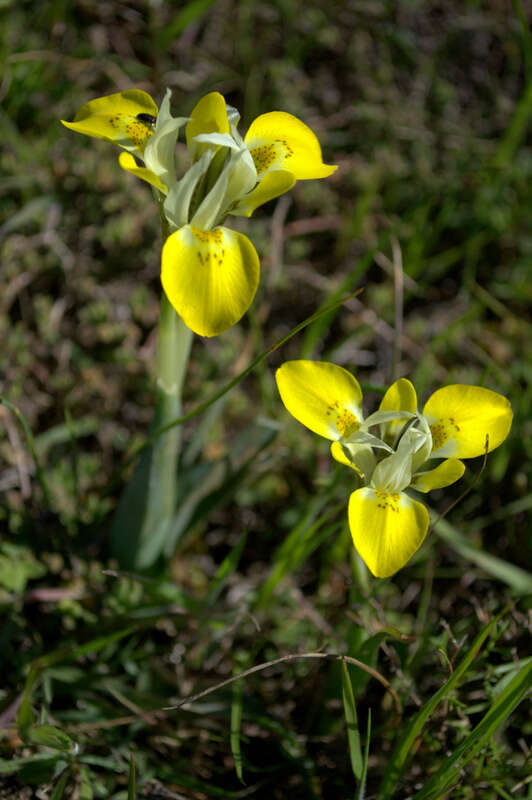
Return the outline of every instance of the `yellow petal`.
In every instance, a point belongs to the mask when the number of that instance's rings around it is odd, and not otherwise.
[[[461,478],[465,470],[465,466],[459,459],[451,458],[442,462],[436,467],[430,470],[423,472],[416,473],[411,480],[411,487],[421,492],[427,492],[432,490],[449,486]]]
[[[250,217],[257,207],[273,199],[290,190],[296,182],[296,178],[292,173],[285,170],[275,170],[266,173],[261,180],[253,190],[242,198],[230,212],[231,214]]]
[[[411,413],[416,413],[417,409],[417,397],[415,389],[411,382],[407,379],[401,378],[393,383],[388,389],[382,399],[379,408],[382,411],[407,411]],[[382,437],[389,443],[393,442],[405,424],[405,420],[398,419],[384,424],[381,427]]]
[[[260,268],[258,256],[251,242],[244,235],[223,227],[218,227],[211,231],[204,231],[187,225],[172,234],[165,242],[162,253],[162,266],[161,279],[166,295],[187,326],[201,336],[216,336],[236,323],[251,305],[258,285]]]
[[[142,154],[146,143],[153,133],[153,128],[158,112],[157,106],[149,94],[140,90],[129,90],[94,99],[85,104],[76,114],[73,122],[61,121],[66,127],[80,133],[113,142],[126,149],[133,150]]]
[[[147,182],[159,190],[162,194],[167,195],[168,190],[155,173],[145,167],[139,167],[134,158],[130,153],[124,152],[119,155],[119,164],[124,170]]]
[[[224,134],[229,133],[230,128],[228,119],[225,99],[219,92],[211,92],[205,96],[197,103],[192,112],[186,128],[186,135],[187,145],[190,151],[194,153],[194,160],[197,160],[210,145],[205,143],[193,142],[194,137],[203,133],[220,133]]]
[[[350,496],[348,513],[350,529],[354,546],[374,576],[382,578],[391,576],[405,565],[420,546],[427,534],[429,523],[429,514],[424,505],[413,500],[403,493],[391,494],[370,488],[363,488],[355,491]]]
[[[258,116],[251,125],[245,137],[245,142],[250,150],[259,176],[269,169],[283,169],[291,172],[296,179],[324,178],[330,175],[336,170],[337,166],[323,164],[320,145],[317,138],[310,128],[293,115],[285,112],[271,112]]]
[[[433,440],[432,456],[441,457],[455,456],[459,458],[478,457],[486,451],[486,440],[488,436],[488,452],[500,445],[508,435],[512,422],[513,414],[509,401],[501,395],[483,387],[464,385],[451,385],[438,390],[428,400],[423,410],[423,414],[429,424]]]
[[[297,360],[284,363],[276,372],[277,385],[283,402],[288,411],[300,422],[311,430],[330,440],[338,440],[355,432],[363,419],[361,406],[362,392],[357,380],[345,369],[329,362],[317,362],[305,360]]]

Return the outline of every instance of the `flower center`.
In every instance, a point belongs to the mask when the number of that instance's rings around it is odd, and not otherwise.
[[[190,230],[197,241],[196,253],[199,261],[202,266],[206,266],[212,264],[221,267],[225,257],[225,249],[222,245],[223,239],[223,233],[221,229],[217,228],[211,231],[205,231],[191,226]]]
[[[282,162],[288,159],[293,155],[293,150],[285,139],[277,139],[271,143],[260,145],[250,149],[250,152],[254,162],[258,175],[262,174],[276,162]]]
[[[441,419],[429,426],[430,427],[433,443],[433,451],[440,449],[449,439],[453,437],[453,434],[460,431],[460,427],[455,422],[454,418],[449,417]]]
[[[388,493],[377,489],[373,489],[377,502],[377,507],[385,510],[389,509],[393,512],[399,512],[400,495],[397,493]]]
[[[355,415],[349,410],[341,406],[336,402],[328,407],[328,409],[326,413],[328,417],[332,417],[332,421],[336,429],[342,438],[346,438],[358,430],[360,426],[360,424]]]
[[[148,140],[153,134],[153,130],[151,125],[135,117],[129,116],[117,111],[109,120],[110,125],[118,131],[122,131],[132,144],[142,152]]]

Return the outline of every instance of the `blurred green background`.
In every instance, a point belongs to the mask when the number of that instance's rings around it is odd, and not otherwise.
[[[457,655],[512,597],[530,593],[531,530],[532,254],[531,216],[532,4],[523,0],[478,2],[319,0],[148,2],[0,2],[0,167],[0,393],[19,408],[31,430],[50,497],[45,503],[18,419],[0,406],[0,584],[2,661],[9,679],[0,691],[3,724],[2,759],[28,759],[4,779],[13,787],[51,785],[65,773],[65,796],[126,797],[130,751],[136,757],[138,782],[147,797],[352,797],[354,785],[345,737],[339,667],[306,662],[257,676],[218,693],[174,716],[108,728],[100,721],[170,704],[260,660],[327,647],[375,664],[399,691],[407,716],[446,680]],[[73,134],[61,126],[88,99],[133,87],[147,90],[158,102],[170,86],[174,115],[187,115],[202,95],[215,89],[242,112],[241,132],[259,113],[281,109],[297,115],[318,134],[326,162],[340,165],[330,180],[299,182],[290,194],[231,224],[251,237],[261,257],[262,280],[252,308],[240,324],[213,340],[195,340],[185,391],[185,411],[192,411],[263,351],[319,307],[362,286],[365,291],[290,340],[203,417],[184,425],[181,513],[166,562],[147,579],[105,574],[109,520],[125,474],[120,470],[150,423],[159,295],[160,239],[158,216],[148,186],[120,170],[112,145]],[[508,441],[489,457],[481,478],[403,571],[390,581],[371,581],[352,552],[345,516],[351,476],[329,462],[328,445],[287,417],[272,378],[276,365],[296,357],[331,360],[353,371],[365,387],[369,410],[394,370],[415,382],[421,402],[444,383],[476,383],[501,392],[512,401],[516,419]],[[506,618],[504,629],[461,694],[447,699],[445,713],[433,720],[414,763],[404,773],[394,796],[410,797],[489,705],[498,666],[525,657],[528,604],[521,599]],[[453,797],[504,797],[526,775],[523,714],[454,790]],[[28,665],[66,645],[73,657],[59,656],[40,671],[32,707],[77,740],[80,756],[68,761],[60,747],[44,753],[15,735],[13,705],[21,696]],[[381,686],[351,673],[363,730],[369,707],[374,715],[367,797],[383,797],[376,787],[402,725],[390,719],[389,698]],[[429,497],[437,513],[448,508],[483,465],[470,461],[466,482]],[[397,274],[404,290],[402,347],[397,351]],[[122,638],[79,653],[75,648],[122,629]],[[234,773],[240,729],[245,788]],[[241,701],[242,720],[231,740],[230,730]],[[178,145],[184,169],[187,149]]]

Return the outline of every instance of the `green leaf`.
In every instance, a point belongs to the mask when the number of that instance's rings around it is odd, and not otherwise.
[[[49,800],[61,800],[70,774],[70,771],[67,767],[64,771],[56,784],[52,793]]]
[[[342,694],[347,731],[348,744],[352,769],[356,778],[360,781],[363,773],[363,762],[355,701],[347,664],[342,660]]]
[[[59,750],[65,752],[71,752],[77,747],[72,739],[65,733],[56,727],[47,724],[33,726],[28,730],[26,735],[27,741],[33,744],[39,745]]]
[[[80,771],[80,791],[79,796],[80,800],[93,800],[94,795],[89,776],[89,772],[87,768],[83,766]]]
[[[169,23],[165,25],[158,37],[158,44],[162,49],[169,45],[182,34],[187,27],[198,19],[208,10],[215,0],[192,0],[184,6]]]
[[[42,577],[47,571],[46,567],[36,559],[28,548],[19,546],[6,542],[1,545],[0,558],[0,586],[8,591],[20,594],[25,590],[27,582],[32,579]]]
[[[25,741],[28,731],[34,723],[34,716],[31,703],[33,689],[39,676],[39,671],[33,667],[30,670],[26,679],[21,702],[18,709],[17,716],[17,726],[20,737]]]
[[[35,754],[30,756],[12,759],[5,761],[0,759],[0,775],[4,775],[15,774],[20,775],[22,771],[28,772],[34,769],[35,773],[45,774],[53,769],[60,761],[61,757],[59,754],[53,755],[47,754]]]
[[[460,772],[469,761],[476,756],[495,732],[505,721],[530,690],[532,675],[532,664],[526,664],[514,677],[501,694],[497,697],[484,717],[471,733],[454,751],[443,763],[437,771],[430,779],[420,792],[416,794],[414,800],[436,800],[451,786],[459,780]]]
[[[111,551],[123,569],[143,570],[153,565],[162,553],[172,530],[176,508],[177,490],[177,463],[180,446],[181,431],[171,423],[181,412],[181,392],[193,333],[185,325],[163,293],[161,300],[158,330],[157,379],[154,415],[151,427],[152,436],[148,447],[144,449],[122,494],[114,516],[110,541]]]

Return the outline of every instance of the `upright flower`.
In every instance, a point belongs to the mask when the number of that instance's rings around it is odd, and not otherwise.
[[[357,380],[341,367],[325,362],[293,361],[282,364],[276,375],[278,387],[284,404],[290,413],[308,428],[333,441],[331,451],[334,458],[353,469],[358,486],[350,495],[348,513],[349,525],[355,547],[373,574],[378,577],[389,577],[407,563],[426,537],[429,525],[429,515],[425,506],[404,491],[411,488],[424,492],[450,485],[463,475],[465,467],[460,459],[478,456],[492,450],[504,441],[511,427],[512,413],[508,399],[490,390],[475,386],[453,385],[437,390],[426,403],[422,413],[418,413],[416,392],[409,380],[401,379],[391,386],[382,399],[379,410],[364,420],[361,406],[362,394]],[[436,466],[429,464],[435,458],[445,459]],[[372,427],[378,428],[380,436],[370,433]]]
[[[62,123],[75,131],[114,142],[124,149],[119,158],[120,167],[152,185],[169,233],[162,250],[161,280],[168,299],[189,328],[202,336],[215,336],[235,324],[251,305],[258,286],[260,269],[257,253],[247,237],[224,226],[228,214],[250,217],[257,207],[289,190],[297,180],[327,177],[337,168],[323,164],[319,142],[313,132],[297,118],[285,112],[273,112],[261,115],[253,122],[243,139],[238,131],[239,112],[227,106],[222,94],[213,91],[199,101],[188,118],[173,118],[170,112],[170,94],[168,90],[159,110],[148,94],[138,90],[130,90],[94,100],[83,106],[72,123]],[[180,129],[184,124],[191,166],[179,180],[176,174],[175,145]]]

